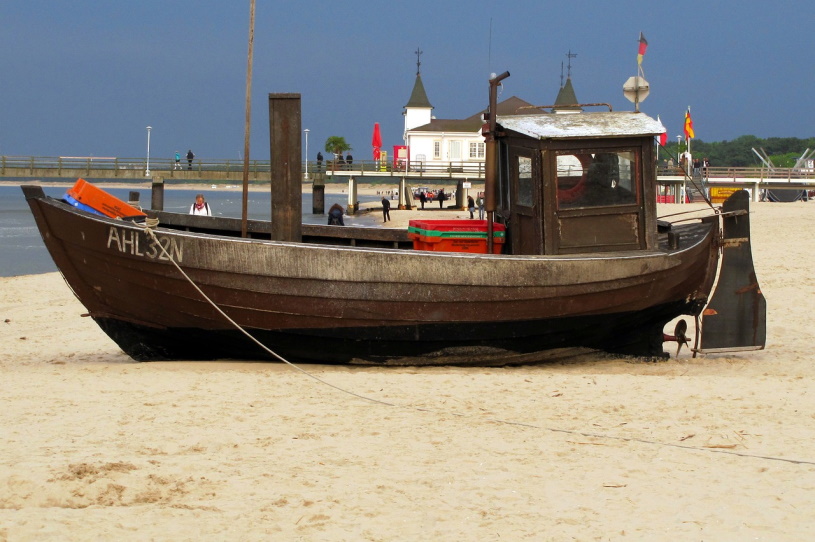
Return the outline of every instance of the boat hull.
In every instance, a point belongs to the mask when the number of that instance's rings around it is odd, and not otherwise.
[[[699,313],[708,296],[715,276],[718,252],[715,245],[716,223],[696,224],[681,231],[679,248],[569,256],[523,256],[440,253],[393,249],[379,249],[248,239],[156,227],[154,237],[133,223],[90,215],[31,190],[25,192],[45,242],[64,278],[98,324],[128,355],[138,360],[209,359],[274,359],[276,355],[291,361],[342,363],[468,364],[490,359],[496,364],[535,361],[534,352],[563,348],[586,348],[644,356],[662,355],[662,326],[676,316]],[[245,336],[230,319],[274,352],[270,354]]]

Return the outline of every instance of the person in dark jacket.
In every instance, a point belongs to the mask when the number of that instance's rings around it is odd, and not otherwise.
[[[468,195],[467,200],[468,198],[468,203],[467,207],[470,214],[470,219],[474,219],[475,203],[473,197]]]
[[[438,198],[440,205],[440,209],[443,209],[443,203],[445,199],[445,194],[443,188],[439,190],[438,194]]]
[[[337,225],[344,226],[343,215],[344,211],[343,207],[336,203],[329,209],[328,216],[328,225]]]
[[[188,170],[192,170],[192,163],[195,156],[191,150],[191,148],[186,155],[186,158],[188,162]]]
[[[389,212],[390,208],[390,203],[388,199],[384,196],[383,197],[381,201],[382,202],[383,214],[383,222],[388,221],[390,221],[390,216]]]

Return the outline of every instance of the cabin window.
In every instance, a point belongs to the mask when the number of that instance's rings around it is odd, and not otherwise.
[[[533,207],[534,205],[532,175],[532,160],[530,157],[518,156],[518,192],[517,203],[524,206]]]
[[[557,172],[558,206],[561,209],[584,207],[594,207],[637,204],[636,154],[632,151],[574,153],[570,151],[557,154]]]
[[[485,142],[469,142],[469,159],[484,159],[485,155]]]
[[[441,141],[433,141],[433,158],[436,159],[440,159],[441,157]]]

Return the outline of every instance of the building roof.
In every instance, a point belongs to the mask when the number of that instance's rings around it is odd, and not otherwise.
[[[410,107],[415,108],[428,108],[433,109],[433,106],[430,104],[419,73],[417,73],[416,79],[414,85],[409,101],[404,107],[406,108]]]
[[[578,106],[574,105],[578,103],[576,96],[570,77],[568,77],[563,87],[561,87],[554,103],[555,106],[554,111],[561,110],[580,111],[583,109]]]
[[[541,111],[533,108],[536,107],[524,100],[515,96],[513,96],[503,101],[496,104],[497,115],[501,116],[519,114],[531,114],[534,112],[539,112]],[[483,114],[487,112],[488,108],[486,108],[467,119],[468,120],[474,119],[483,120]]]
[[[520,115],[498,116],[497,123],[506,129],[537,139],[603,138],[637,136],[654,136],[663,132],[664,128],[661,123],[641,112],[583,112],[579,114],[558,115],[554,114],[538,115]]]
[[[432,119],[430,123],[410,129],[411,132],[426,132],[469,133],[478,132],[484,123],[483,115],[487,110],[487,108],[465,119]],[[513,96],[497,104],[496,108],[499,116],[513,115],[517,114],[534,115],[534,111],[538,111],[528,102],[515,96]]]

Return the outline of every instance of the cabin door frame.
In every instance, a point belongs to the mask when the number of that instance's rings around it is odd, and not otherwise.
[[[543,238],[542,205],[543,201],[540,179],[541,166],[540,161],[540,154],[535,148],[510,147],[508,154],[511,184],[509,197],[511,198],[509,226],[510,230],[509,234],[512,254],[544,254]]]

